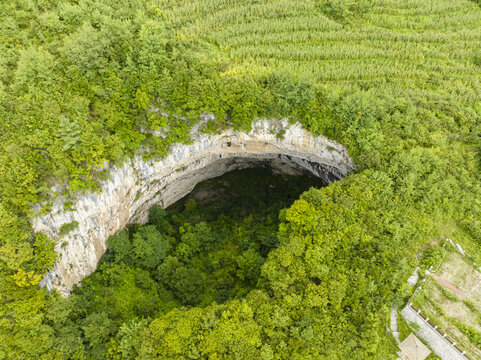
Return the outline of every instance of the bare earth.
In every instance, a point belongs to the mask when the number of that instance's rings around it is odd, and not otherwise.
[[[430,276],[440,284],[446,288],[450,290],[456,294],[461,298],[464,298],[466,294],[466,292],[458,288],[446,280],[435,274],[432,274],[431,272]]]

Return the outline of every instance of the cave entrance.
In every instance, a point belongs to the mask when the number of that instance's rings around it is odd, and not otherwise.
[[[138,207],[138,211],[132,215],[130,221],[131,223],[147,221],[147,209],[157,204],[165,208],[170,206],[186,196],[193,191],[196,185],[202,182],[234,171],[252,168],[261,169],[272,172],[274,175],[297,176],[303,176],[310,179],[316,179],[315,183],[317,187],[326,186],[330,183],[343,177],[343,174],[335,166],[314,161],[309,159],[285,154],[273,153],[252,153],[248,156],[216,155],[214,159],[209,155],[206,162],[200,161],[179,167],[171,175],[175,180],[166,181],[166,185],[152,197]]]
[[[202,218],[206,221],[214,221],[219,215],[232,213],[247,214],[256,209],[261,211],[270,212],[274,209],[277,213],[282,209],[288,207],[305,191],[312,187],[320,188],[327,185],[324,180],[306,172],[302,169],[286,168],[279,169],[272,166],[272,163],[259,162],[249,163],[243,160],[241,167],[216,177],[205,180],[197,184],[191,192],[167,208],[168,212],[177,213],[188,210],[194,207],[208,207],[212,212],[202,214]]]
[[[277,236],[282,210],[289,207],[304,192],[313,187],[319,188],[325,185],[323,179],[307,174],[302,169],[284,168],[280,169],[273,166],[272,162],[252,163],[243,160],[237,164],[242,168],[227,172],[220,176],[198,183],[190,193],[166,209],[166,216],[163,221],[167,221],[169,229],[178,242],[173,253],[180,255],[191,251],[191,246],[197,249],[195,255],[182,262],[186,267],[194,269],[194,273],[201,274],[204,280],[200,285],[203,289],[197,300],[199,305],[207,305],[213,301],[222,303],[230,299],[242,297],[257,286],[261,273],[261,268],[269,253],[278,246],[279,240]],[[192,287],[189,296],[197,291]],[[208,244],[200,244],[206,240]]]

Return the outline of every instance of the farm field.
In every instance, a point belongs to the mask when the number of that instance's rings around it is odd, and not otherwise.
[[[250,73],[259,74],[280,70],[330,86],[341,87],[347,84],[382,85],[394,92],[417,91],[434,96],[462,95],[467,100],[479,91],[478,68],[473,50],[478,47],[481,40],[479,29],[481,25],[481,16],[475,3],[470,1],[425,1],[411,0],[402,2],[385,0],[361,1],[351,8],[341,7],[339,1],[322,2],[314,1],[293,2],[284,0],[264,1],[198,1],[166,1],[159,6],[163,19],[175,25],[177,38],[191,40],[201,38],[219,50],[230,62],[225,75]],[[435,91],[442,82],[443,92]]]

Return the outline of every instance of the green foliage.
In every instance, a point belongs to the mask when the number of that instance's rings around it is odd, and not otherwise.
[[[179,261],[176,257],[168,256],[163,263],[158,266],[154,275],[157,280],[161,283],[167,285],[171,284],[171,280],[175,272],[176,268],[182,267],[183,263]]]
[[[213,246],[215,241],[215,237],[210,228],[205,222],[201,222],[192,227],[188,223],[186,228],[182,227],[180,231],[182,235],[181,236],[180,242],[177,247],[176,252],[177,257],[183,261],[188,261],[202,250],[211,250]]]
[[[17,67],[14,76],[15,78],[13,86],[14,90],[18,92],[25,91],[34,93],[37,87],[49,87],[53,85],[55,75],[53,69],[55,60],[53,55],[41,47],[31,46],[20,52]]]
[[[157,226],[161,226],[163,221],[168,213],[160,206],[158,205],[154,205],[149,211],[149,223],[153,224]]]
[[[61,140],[63,142],[62,151],[69,151],[75,149],[79,144],[81,140],[80,136],[81,132],[78,124],[75,120],[70,120],[64,116],[60,116],[59,121],[58,136]]]
[[[410,327],[412,327],[415,331],[419,331],[420,330],[420,326],[416,323],[411,322],[409,323]]]
[[[323,13],[334,20],[338,21],[342,23],[350,23],[354,19],[367,12],[372,1],[366,0],[359,1],[345,0],[326,0],[322,1],[320,6]]]
[[[78,30],[65,38],[63,47],[61,51],[71,70],[77,70],[88,79],[92,79],[97,75],[103,75],[108,65],[108,59],[111,55],[110,41],[107,33],[103,33],[95,29],[89,22],[85,22]]]
[[[117,357],[134,358],[149,350],[143,344],[150,341],[143,338],[147,329],[170,319],[179,310],[192,305],[207,325],[208,338],[205,342],[206,349],[197,349],[198,353],[226,354],[243,358],[257,357],[260,340],[259,328],[248,305],[239,302],[229,303],[229,298],[242,298],[257,285],[265,259],[260,253],[261,249],[267,253],[278,244],[271,241],[277,230],[277,221],[272,221],[287,197],[293,197],[317,180],[303,177],[274,176],[267,171],[256,169],[227,174],[220,178],[211,180],[201,185],[202,191],[217,190],[217,186],[224,186],[227,197],[220,199],[216,197],[206,199],[203,204],[191,199],[179,203],[167,211],[157,206],[151,209],[149,219],[156,224],[135,225],[110,237],[108,241],[109,250],[102,259],[97,271],[85,279],[66,302],[51,299],[53,308],[49,325],[53,330],[57,341],[52,347],[69,358],[82,353],[88,358]],[[270,200],[269,207],[260,207],[251,197],[261,189],[264,193],[270,191],[270,196],[258,197],[258,201]],[[216,302],[229,304],[228,308],[236,312],[240,310],[247,318],[239,318],[228,311],[219,317],[224,308],[216,309]],[[166,357],[172,345],[177,354],[184,354],[185,349],[178,349],[178,340],[171,341],[161,354]],[[191,249],[190,256],[176,257],[164,254],[184,254],[187,247]],[[273,350],[268,346],[264,346],[263,355],[268,356]],[[184,322],[187,318],[177,315],[176,321]],[[155,339],[160,333],[156,330],[151,336]],[[215,317],[222,327],[213,325]],[[157,258],[155,253],[165,251],[161,257]],[[187,333],[193,331],[182,325]],[[227,343],[232,348],[226,351]],[[237,330],[238,326],[248,326]],[[169,330],[169,337],[174,334]]]
[[[170,244],[169,239],[159,233],[155,226],[145,226],[133,235],[132,242],[132,247],[135,263],[140,265],[140,266],[152,269],[157,267],[170,251]]]
[[[115,330],[115,326],[112,320],[111,321],[105,313],[94,313],[87,316],[82,322],[81,328],[86,341],[89,343],[90,347],[89,352],[93,359],[99,359],[103,358],[106,350],[105,345],[106,340],[112,335]]]
[[[435,270],[441,263],[443,259],[446,254],[446,249],[440,246],[434,246],[436,247],[431,247],[423,251],[422,257],[420,261],[420,266],[424,269],[428,269],[432,266],[433,266]]]
[[[236,259],[238,268],[236,275],[242,280],[254,282],[259,278],[262,266],[264,262],[264,258],[252,248],[246,251],[245,251]]]
[[[204,290],[204,280],[202,275],[194,269],[183,267],[179,267],[174,270],[170,284],[176,296],[180,299],[183,304],[192,305],[196,304],[200,301],[200,297]]]
[[[118,332],[117,337],[119,340],[118,345],[118,349],[123,359],[135,359],[135,354],[139,347],[139,344],[135,341],[140,332],[148,325],[148,321],[145,319],[140,320],[138,319],[132,319],[131,321],[123,324],[120,328]]]
[[[74,220],[68,223],[64,223],[60,228],[59,231],[59,236],[61,237],[67,234],[77,228],[79,224],[78,222]]]
[[[410,327],[413,327],[412,324],[408,324],[404,318],[400,315],[400,311],[398,309],[398,330],[400,339],[404,339],[412,333],[412,331]]]
[[[314,98],[314,87],[312,83],[307,80],[301,81],[297,81],[291,77],[283,74],[271,74],[266,81],[267,82],[267,86],[274,99],[274,104],[275,108],[270,110],[275,114],[289,115],[296,114],[299,108],[301,108],[311,103]]]
[[[401,302],[405,281],[416,264],[416,253],[434,239],[453,233],[477,260],[480,255],[481,188],[479,184],[481,112],[479,73],[479,1],[382,1],[316,0],[147,2],[139,0],[26,1],[16,0],[0,3],[0,201],[0,359],[117,358],[330,358],[388,358],[395,352],[383,339],[384,305]],[[230,205],[219,201],[216,209],[204,215],[198,205],[176,217],[152,213],[151,229],[115,236],[97,274],[85,280],[67,305],[37,286],[54,259],[54,243],[44,235],[32,233],[29,219],[40,201],[52,202],[51,185],[65,184],[65,194],[97,187],[106,165],[120,165],[142,146],[144,156],[164,156],[172,143],[189,141],[189,131],[203,112],[213,112],[216,117],[205,129],[214,132],[227,126],[248,130],[254,117],[293,116],[309,129],[345,144],[356,163],[357,174],[326,189],[309,191],[290,208],[298,193],[275,205],[268,199],[280,196],[271,187],[238,201],[269,210],[261,214],[237,209],[229,214]],[[195,299],[202,307],[170,311],[181,304],[170,281],[179,268],[180,284],[192,270],[203,274],[204,293]],[[161,117],[150,112],[151,105],[175,116]],[[425,267],[437,256],[434,250],[423,259]],[[279,232],[276,236],[279,209],[285,207]],[[165,138],[143,132],[160,128]],[[184,282],[187,289],[202,281]]]
[[[118,262],[126,261],[130,258],[132,251],[132,245],[127,235],[124,231],[120,231],[120,232],[112,236],[111,235],[107,241],[107,244],[110,251],[114,255],[115,262],[120,263]]]
[[[433,282],[434,286],[438,289],[447,300],[456,302],[460,300],[458,296],[453,292],[452,291],[447,289],[443,286],[437,282]]]
[[[450,322],[454,324],[463,334],[466,334],[470,341],[477,347],[481,347],[481,334],[478,330],[471,326],[465,324],[455,319],[450,319]]]
[[[33,262],[29,265],[29,269],[33,270],[34,269],[37,273],[42,274],[51,269],[55,261],[55,252],[54,254],[55,243],[43,233],[36,233],[34,236],[33,250],[34,256]]]
[[[475,65],[477,65],[481,67],[481,52],[478,52],[478,53],[474,55],[474,59],[473,60]]]

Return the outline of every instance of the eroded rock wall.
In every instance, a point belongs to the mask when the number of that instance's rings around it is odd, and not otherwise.
[[[145,160],[138,156],[132,159],[121,167],[114,167],[111,171],[109,180],[105,181],[98,193],[78,194],[76,198],[75,209],[70,211],[64,211],[64,199],[58,199],[49,214],[33,219],[33,230],[43,232],[53,238],[58,238],[60,227],[64,224],[75,220],[79,223],[78,227],[58,240],[56,247],[57,261],[52,269],[41,283],[49,289],[56,288],[64,295],[68,295],[74,285],[80,282],[86,276],[94,272],[98,262],[106,250],[107,238],[130,223],[145,223],[148,219],[148,211],[155,203],[167,207],[188,194],[199,182],[236,169],[255,166],[268,167],[277,172],[290,173],[308,173],[320,177],[326,183],[343,177],[354,168],[346,149],[340,144],[321,136],[314,136],[298,124],[290,125],[287,120],[260,120],[253,124],[252,130],[248,133],[229,130],[219,134],[193,134],[193,144],[177,144],[171,147],[168,157],[158,161]]]

